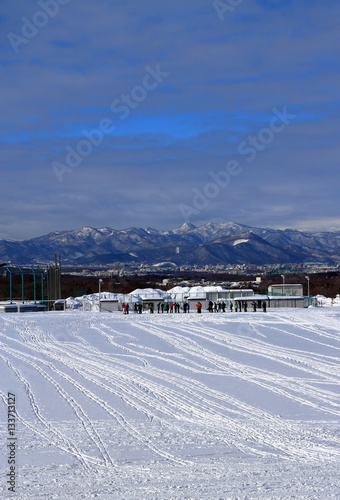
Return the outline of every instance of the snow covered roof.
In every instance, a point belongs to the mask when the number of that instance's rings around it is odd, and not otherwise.
[[[129,295],[156,295],[163,296],[165,292],[163,290],[150,288],[138,288],[140,289],[135,289],[135,290],[129,293]]]
[[[197,285],[192,287],[186,286],[182,287],[180,286],[176,286],[168,291],[170,293],[184,293],[195,294],[199,293],[216,292],[226,291],[226,289],[220,285],[216,285],[204,286]]]
[[[232,298],[231,300],[238,301],[246,301],[263,300],[267,300],[269,296],[265,295],[253,295],[251,296],[237,296]]]
[[[129,295],[140,297],[143,299],[158,299],[160,300],[169,297],[169,292],[160,289],[146,288],[144,289],[137,289],[131,292],[130,293]]]
[[[170,294],[177,293],[188,293],[191,289],[191,287],[187,286],[181,287],[183,286],[176,286],[169,290],[168,289],[168,293],[172,293]]]

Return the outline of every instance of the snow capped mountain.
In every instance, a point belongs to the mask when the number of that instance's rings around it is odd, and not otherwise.
[[[173,230],[166,233],[168,234],[170,232],[170,233],[177,234],[186,233],[192,230],[196,229],[196,226],[190,223],[188,223],[186,222],[178,228]]]
[[[173,262],[178,265],[213,264],[240,264],[244,263],[261,264],[315,261],[337,263],[340,259],[340,231],[315,233],[289,229],[281,230],[266,228],[255,228],[231,222],[218,224],[210,222],[197,227],[187,222],[174,230],[160,231],[149,227],[145,229],[133,227],[118,231],[108,227],[98,229],[86,226],[80,229],[71,231],[59,231],[25,241],[0,241],[0,250],[1,260],[15,264],[43,264],[53,261],[55,253],[59,253],[64,264],[106,264],[116,262],[144,262],[150,264],[162,262]]]

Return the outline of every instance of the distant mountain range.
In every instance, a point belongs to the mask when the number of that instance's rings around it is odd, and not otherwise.
[[[176,229],[167,231],[160,231],[153,229],[130,228],[125,230],[116,230],[106,227],[98,229],[87,227],[77,230],[55,232],[25,241],[12,241],[0,240],[0,261],[20,265],[42,265],[53,261],[55,253],[60,254],[62,264],[98,265],[119,262],[156,264],[162,262],[172,262],[177,265],[238,264],[258,264],[318,262],[337,264],[340,260],[340,231],[328,232],[305,232],[289,229],[283,230],[255,228],[240,224],[230,222],[221,224],[209,223],[198,227],[187,223]]]

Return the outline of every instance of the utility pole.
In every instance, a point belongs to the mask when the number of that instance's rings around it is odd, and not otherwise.
[[[285,275],[281,275],[281,276],[283,279],[283,295],[285,295]]]

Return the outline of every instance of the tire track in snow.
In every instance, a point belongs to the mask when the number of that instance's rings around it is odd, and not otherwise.
[[[103,388],[108,389],[108,387],[103,384],[100,384],[97,379],[91,378],[84,376],[84,370],[87,371],[83,364],[81,364],[82,374],[78,369],[77,372],[86,379],[101,386]],[[57,360],[63,362],[66,360],[58,356],[52,356],[50,349],[44,351],[44,354],[54,357]],[[171,458],[170,455],[160,451],[161,450],[157,450],[158,455],[162,456],[168,459]],[[139,433],[139,440],[145,444],[145,440]],[[145,409],[141,407],[138,407],[139,410],[145,411]],[[98,370],[101,365],[97,365],[95,370]],[[122,378],[120,378],[118,382],[121,385]],[[138,431],[134,430],[135,438]],[[147,443],[148,448],[152,448],[149,443]],[[119,392],[110,390],[111,392],[115,392],[116,395]],[[131,435],[131,428],[127,429]],[[74,363],[71,368],[75,370]],[[153,451],[156,451],[156,447],[153,447]],[[120,422],[124,421],[123,416]],[[66,376],[63,374],[58,372],[62,376]],[[171,460],[176,460],[173,456]],[[71,367],[67,363],[66,366]],[[122,397],[121,391],[119,394]],[[132,404],[133,407],[134,405],[137,409],[137,406]],[[123,376],[122,372],[120,375]],[[110,374],[112,377],[112,372]],[[131,401],[128,402],[131,404]]]
[[[194,425],[200,421],[204,421],[204,425],[208,428],[214,429],[218,428],[222,431],[227,428],[229,432],[228,438],[220,438],[226,443],[245,453],[254,453],[269,457],[277,454],[274,452],[266,452],[258,449],[258,446],[251,445],[251,443],[244,444],[243,437],[246,431],[248,440],[252,437],[247,430],[247,426],[227,417],[221,413],[211,411],[214,406],[225,412],[226,408],[211,401],[211,399],[205,399],[202,394],[211,396],[212,390],[207,390],[206,386],[197,382],[195,386],[192,379],[188,379],[182,376],[172,376],[167,372],[158,368],[154,370],[153,376],[159,378],[160,373],[163,371],[165,376],[163,381],[169,381],[180,390],[184,391],[183,396],[152,381],[143,379],[141,383],[145,384],[154,396],[160,400],[162,404],[160,408],[162,412],[169,415],[169,411],[164,405],[171,408],[170,416],[180,416],[181,420],[185,420]],[[222,397],[231,405],[231,398],[225,398],[222,392],[215,391],[215,396],[220,399]],[[239,417],[245,416],[240,410],[232,411]],[[135,370],[145,375],[145,369],[133,367]],[[247,408],[247,415],[253,414],[253,408]],[[240,406],[235,400],[233,400],[234,407]],[[131,381],[135,382],[136,376],[134,373]],[[183,377],[187,380],[187,384],[183,385]],[[191,389],[188,389],[188,383],[191,383]],[[191,400],[188,399],[188,395],[192,396]],[[247,407],[244,403],[243,408]],[[150,369],[147,374],[150,375]],[[204,411],[201,410],[204,405]],[[233,432],[233,438],[230,432]]]
[[[181,406],[178,403],[178,401],[174,403],[173,398],[169,398],[169,396],[164,396],[166,395],[162,394],[162,403],[164,404],[164,401],[168,401],[167,402],[171,401],[172,407],[177,411],[180,409],[187,411],[187,404],[185,401],[185,404]],[[252,452],[256,451],[251,447],[247,447],[243,445],[240,443],[235,443],[235,447],[245,452]],[[198,416],[202,419],[204,419],[208,416],[204,413],[202,412],[198,414]],[[215,428],[217,423],[218,423],[218,419],[214,418],[213,424],[209,425],[213,428]],[[197,422],[197,416],[197,414],[195,419],[193,419],[193,423]],[[223,418],[219,415],[218,414],[219,420],[223,420]],[[268,455],[272,456],[272,454],[265,453],[264,455],[268,456]],[[164,406],[160,407],[164,412]],[[177,413],[172,413],[173,418],[176,414]],[[238,433],[239,429],[236,429],[235,433]],[[192,413],[192,407],[189,412],[190,413]],[[211,416],[210,414],[210,418],[211,420]],[[225,425],[225,421],[224,424],[222,425]]]
[[[69,395],[65,389],[60,386],[46,371],[36,364],[36,361],[50,368],[50,370],[64,377],[63,373],[55,368],[52,363],[32,355],[22,354],[17,350],[7,347],[3,343],[2,345],[3,351],[23,361],[33,368],[56,389],[57,393],[66,401],[73,410],[75,414],[80,421],[87,434],[100,453],[106,466],[110,465],[114,465],[112,460],[101,438],[93,426],[92,423],[80,405]],[[10,362],[8,358],[1,357],[11,368],[25,385],[26,391],[32,403],[32,406],[36,411],[39,407],[34,403],[34,396],[30,388],[30,384]],[[39,353],[45,354],[39,346],[39,343],[36,337],[32,336],[34,339],[34,351]],[[35,412],[36,416],[42,421],[41,417]],[[44,420],[45,424],[47,421],[45,418]]]
[[[91,391],[86,388],[73,378],[60,371],[50,362],[36,358],[37,357],[28,354],[29,364],[34,368],[55,387],[61,396],[71,405],[87,431],[91,430],[91,434],[95,432],[90,421],[85,415],[80,406],[75,402],[73,398],[69,397],[64,389],[51,377],[34,362],[32,360],[38,361],[48,366],[54,372],[69,382],[81,392],[88,397],[102,408],[122,426],[126,432],[127,432],[157,455],[165,459],[182,465],[189,462],[180,459],[169,453],[160,449],[151,443],[120,413],[109,405],[102,399],[98,397]],[[26,361],[26,358],[11,349],[6,350],[19,359]],[[105,449],[100,437],[96,435],[103,448],[101,451],[106,462],[108,453],[105,453]],[[37,342],[35,348],[40,354],[42,350],[37,348]],[[52,354],[47,350],[44,354],[48,355]]]
[[[163,330],[155,329],[154,325],[148,327],[143,324],[143,328],[150,332],[160,336],[164,339],[171,342],[170,343],[178,348],[178,342],[175,341],[176,333],[172,331],[170,335],[164,335]],[[218,367],[223,369],[223,364],[225,364],[225,360],[219,356],[209,353],[207,357],[208,362],[216,364]],[[196,350],[193,351],[193,345],[198,345],[194,341],[186,350],[199,356],[205,360],[206,351],[200,347]],[[236,374],[239,377],[249,381],[253,382],[254,373],[250,373],[246,376],[243,375],[244,370],[248,367],[241,365],[242,370]],[[275,430],[274,434],[278,431],[284,431],[288,423],[276,420],[278,426]],[[260,420],[264,418],[272,420],[273,416],[270,414],[266,413],[261,410],[259,416]],[[311,453],[305,454],[308,459],[313,455],[323,454],[321,446],[317,452],[315,448]],[[272,391],[272,387],[265,384],[261,384],[257,381],[254,382]],[[278,391],[279,395],[284,395],[290,398],[290,395],[283,391]],[[249,411],[256,414],[256,409],[250,406]],[[296,449],[290,447],[290,451],[296,453]],[[181,345],[183,349],[183,339],[181,339]],[[316,405],[311,405],[317,408],[320,408]],[[229,359],[227,365],[229,369]],[[335,455],[337,455],[337,451],[334,451]],[[301,451],[299,451],[299,455],[301,455]],[[299,398],[296,399],[300,402]]]
[[[34,414],[36,417],[48,431],[48,434],[37,430],[35,426],[30,425],[26,420],[21,418],[23,424],[28,427],[43,438],[50,442],[52,435],[52,440],[53,444],[64,451],[72,453],[87,470],[89,466],[88,460],[73,441],[63,435],[56,429],[52,425],[41,413],[30,384],[20,371],[6,358],[0,354],[0,359],[2,359],[15,374],[24,387]],[[3,399],[6,396],[2,395]],[[18,417],[20,415],[17,411]]]
[[[146,410],[157,401],[157,410],[162,411],[167,416],[162,421],[166,426],[175,415],[193,425],[201,420],[207,429],[219,429],[225,442],[234,442],[236,448],[267,457],[275,455],[279,449],[289,458],[302,458],[310,460],[329,456],[330,449],[320,443],[313,449],[314,444],[309,440],[307,435],[299,436],[300,451],[297,446],[297,426],[280,420],[271,414],[234,398],[218,390],[214,390],[193,378],[181,375],[152,365],[152,360],[164,361],[164,354],[153,349],[142,354],[135,350],[138,345],[123,346],[113,340],[108,333],[103,332],[109,342],[127,354],[123,355],[102,353],[88,344],[78,345],[78,343],[64,345],[65,353],[60,352],[61,344],[57,348],[46,341],[40,345],[39,334],[35,338],[29,337],[32,349],[51,358],[61,356],[59,361],[85,378],[107,390],[117,391],[108,385],[111,370],[116,388],[120,381],[124,382],[122,388],[126,393],[119,393],[140,411]],[[213,328],[209,331],[203,321],[195,322],[195,328],[190,324],[181,324],[182,333],[174,332],[174,326],[154,324],[151,318],[140,323],[136,317],[131,323],[134,327],[141,328],[172,345],[178,352],[166,355],[167,363],[176,363],[188,372],[221,375],[244,376],[244,380],[250,381],[253,376],[262,377],[264,382],[269,382],[266,378],[270,374],[272,383],[277,383],[279,378],[264,370],[254,371],[245,365],[239,363],[234,366],[226,359],[201,346],[201,340],[214,341],[217,346],[222,342],[222,331]],[[231,410],[237,418],[228,418],[225,414],[226,408],[222,403],[233,405]],[[233,348],[250,352],[243,337],[242,344]],[[102,371],[96,375],[96,371],[100,366],[100,354],[105,362]],[[112,334],[127,335],[116,329],[106,327]],[[93,365],[81,367],[87,357],[92,361]],[[189,340],[185,335],[195,335],[198,341]],[[131,362],[133,357],[139,364],[143,358],[143,364],[136,365]],[[120,366],[120,370],[112,368],[112,363]],[[92,322],[91,327],[100,333],[97,327]],[[267,451],[258,447],[268,447],[272,451]],[[198,362],[191,361],[191,356],[195,356]],[[172,389],[164,385],[171,383]],[[268,358],[272,355],[269,348]],[[187,359],[192,364],[187,366]],[[327,441],[327,434],[323,439]],[[189,326],[189,331],[184,329]]]
[[[252,407],[251,406],[251,410],[252,414],[254,412],[254,408]],[[261,413],[261,417],[262,419],[264,415],[262,411]],[[146,328],[148,330],[146,331],[150,331],[151,333],[151,329],[150,328]],[[156,332],[156,336],[157,334],[158,333],[160,332]],[[163,338],[164,338],[163,334],[162,337]],[[281,421],[280,424],[282,425]],[[138,326],[140,326],[139,324]],[[143,326],[145,327],[145,325]]]
[[[291,377],[273,375],[268,371],[257,369],[251,370],[251,375],[255,382],[273,392],[276,392],[302,403],[338,416],[340,411],[335,408],[340,406],[335,402],[338,400],[335,394],[328,391],[317,389],[301,382],[293,383]],[[285,348],[275,349],[268,348],[268,345],[259,340],[254,341],[244,340],[236,336],[232,336],[232,344],[228,344],[228,348],[249,354],[255,354],[272,361],[277,361],[285,365],[325,379],[329,383],[339,384],[340,380],[334,375],[325,374],[325,369],[329,368],[331,357],[326,357],[327,363],[322,363],[318,361],[314,361],[314,367],[307,365],[311,362],[310,357],[306,357],[302,355],[298,357],[296,351],[290,350]],[[235,374],[244,377],[244,375],[239,375],[249,372],[249,367],[228,360],[229,366],[236,369]],[[199,336],[203,339],[207,339],[208,327],[198,334],[197,328],[193,331],[186,328],[192,334]],[[310,397],[318,399],[323,403],[327,403],[331,408],[311,403]],[[226,346],[225,340],[220,341],[220,338],[214,340],[217,345]],[[291,392],[287,393],[289,389],[294,391],[300,395],[299,397],[293,395]],[[275,383],[268,386],[264,383],[268,380]],[[292,362],[294,355],[296,359],[295,363]],[[283,389],[279,389],[278,385],[283,386]],[[307,396],[302,399],[301,394]],[[304,363],[306,366],[300,366]],[[333,397],[335,401],[330,400]]]

